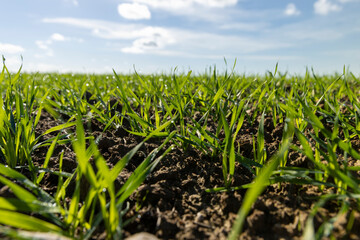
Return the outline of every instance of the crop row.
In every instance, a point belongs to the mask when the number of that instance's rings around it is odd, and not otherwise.
[[[176,148],[184,150],[194,148],[213,159],[222,163],[223,186],[209,189],[208,193],[248,189],[229,237],[235,240],[243,228],[245,220],[254,202],[266,187],[272,184],[287,183],[318,186],[319,190],[333,189],[332,193],[323,193],[307,220],[304,235],[308,239],[319,238],[330,234],[331,224],[343,213],[359,211],[359,170],[360,103],[358,96],[360,92],[360,79],[344,69],[343,74],[318,77],[309,70],[302,76],[291,76],[274,71],[261,76],[248,76],[236,74],[233,70],[219,74],[215,68],[202,75],[176,73],[168,75],[141,75],[137,73],[130,75],[113,74],[105,75],[21,73],[21,69],[15,74],[10,73],[4,63],[0,78],[0,91],[2,95],[0,102],[0,187],[6,186],[11,193],[9,197],[0,195],[0,230],[4,235],[17,238],[60,236],[64,238],[78,238],[89,239],[101,228],[105,229],[108,239],[116,239],[122,236],[122,227],[129,221],[123,218],[127,210],[126,201],[137,189],[167,154]],[[102,125],[102,131],[122,131],[143,139],[111,167],[101,154],[97,145],[101,138],[92,135],[90,126],[94,121]],[[115,186],[114,182],[144,143],[156,139],[161,143],[150,154],[146,156],[121,187]],[[314,229],[313,218],[319,208],[328,201],[337,201],[340,207],[339,214],[318,229]],[[235,187],[233,178],[239,163],[253,173],[252,183]],[[267,130],[269,126],[273,129],[281,129],[276,153],[270,153],[267,148]],[[69,146],[75,155],[76,165],[72,171],[63,171],[65,148],[60,146]],[[251,138],[252,149],[246,154],[239,138],[247,128],[255,129]],[[289,164],[289,154],[295,152],[303,156],[310,164],[306,167],[294,167]],[[49,193],[44,188],[47,174],[57,176],[57,186],[55,192]],[[39,124],[46,113],[57,125],[47,129],[39,129]],[[41,148],[47,150],[41,163],[32,161]],[[55,157],[59,168],[55,170],[48,166]],[[63,151],[56,155],[59,146]],[[83,189],[84,180],[89,184]],[[350,221],[347,229],[353,228]]]

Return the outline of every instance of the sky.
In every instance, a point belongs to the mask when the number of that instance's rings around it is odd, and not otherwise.
[[[344,65],[355,74],[360,74],[360,0],[193,0],[22,0],[0,0],[1,6],[0,23],[0,54],[4,56],[6,66],[12,71],[17,71],[22,64],[22,71],[33,72],[54,72],[109,73],[113,70],[123,73],[133,73],[135,68],[139,73],[168,73],[172,71],[202,73],[215,65],[219,71],[231,69],[236,59],[235,70],[240,73],[261,74],[273,70],[278,62],[280,71],[292,74],[303,74],[307,68],[313,68],[318,74],[331,74],[342,71]]]

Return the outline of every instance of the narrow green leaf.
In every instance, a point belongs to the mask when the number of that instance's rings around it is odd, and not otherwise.
[[[70,122],[66,123],[59,125],[56,126],[47,130],[47,131],[42,134],[43,135],[41,136],[46,135],[53,132],[63,130],[63,129],[71,127],[76,125],[76,122]]]
[[[42,202],[35,200],[27,201],[23,199],[10,198],[6,198],[0,197],[0,209],[13,211],[30,212],[43,214],[41,213],[60,213],[60,208],[52,203]]]
[[[142,142],[137,145],[124,156],[121,160],[117,162],[113,168],[111,170],[109,176],[110,174],[110,179],[114,182],[122,170],[130,160],[135,154],[142,146],[145,143],[143,142]]]
[[[278,153],[271,158],[266,166],[262,170],[256,178],[252,187],[247,191],[241,207],[238,213],[238,215],[232,228],[229,238],[231,240],[237,240],[238,236],[241,231],[247,215],[251,209],[252,205],[256,199],[261,193],[264,189],[272,173],[276,168],[279,164],[285,153],[288,149],[290,143],[284,143]]]
[[[295,133],[301,144],[303,148],[303,150],[306,155],[310,160],[315,161],[315,159],[314,154],[308,141],[304,135],[296,128],[295,131]]]
[[[11,226],[17,228],[28,230],[44,232],[56,232],[61,233],[62,231],[63,230],[59,227],[55,225],[40,219],[30,216],[15,212],[11,211],[5,210],[0,209],[0,223],[6,225]]]
[[[42,168],[47,168],[49,162],[52,155],[54,151],[58,140],[60,135],[60,132],[55,139],[53,141],[50,147],[47,152]],[[39,186],[39,184],[42,180],[45,174],[45,172],[41,172],[36,180],[36,182]]]
[[[0,182],[4,183],[3,184],[8,186],[18,198],[23,199],[27,201],[37,200],[36,199],[36,197],[32,194],[29,192],[24,188],[11,181],[7,179],[2,176],[0,176]]]

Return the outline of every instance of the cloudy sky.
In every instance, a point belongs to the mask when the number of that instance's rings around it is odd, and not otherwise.
[[[224,57],[230,67],[237,58],[236,70],[242,73],[263,73],[274,68],[278,61],[281,70],[295,74],[304,72],[307,67],[312,67],[319,73],[329,73],[340,72],[345,64],[353,73],[360,73],[360,0],[172,0],[14,0],[1,2],[0,53],[5,56],[7,66],[14,71],[18,69],[23,59],[23,70],[28,71],[88,72],[93,73],[111,72],[114,68],[117,72],[132,73],[135,65],[136,70],[144,73],[169,72],[176,67],[180,71],[192,70],[198,73],[202,73],[211,66],[216,65],[218,69],[225,69]]]

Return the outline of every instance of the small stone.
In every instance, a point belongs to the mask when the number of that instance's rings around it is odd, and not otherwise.
[[[158,240],[158,238],[156,236],[146,232],[140,232],[142,233],[138,233],[131,236],[125,239],[126,240]]]

